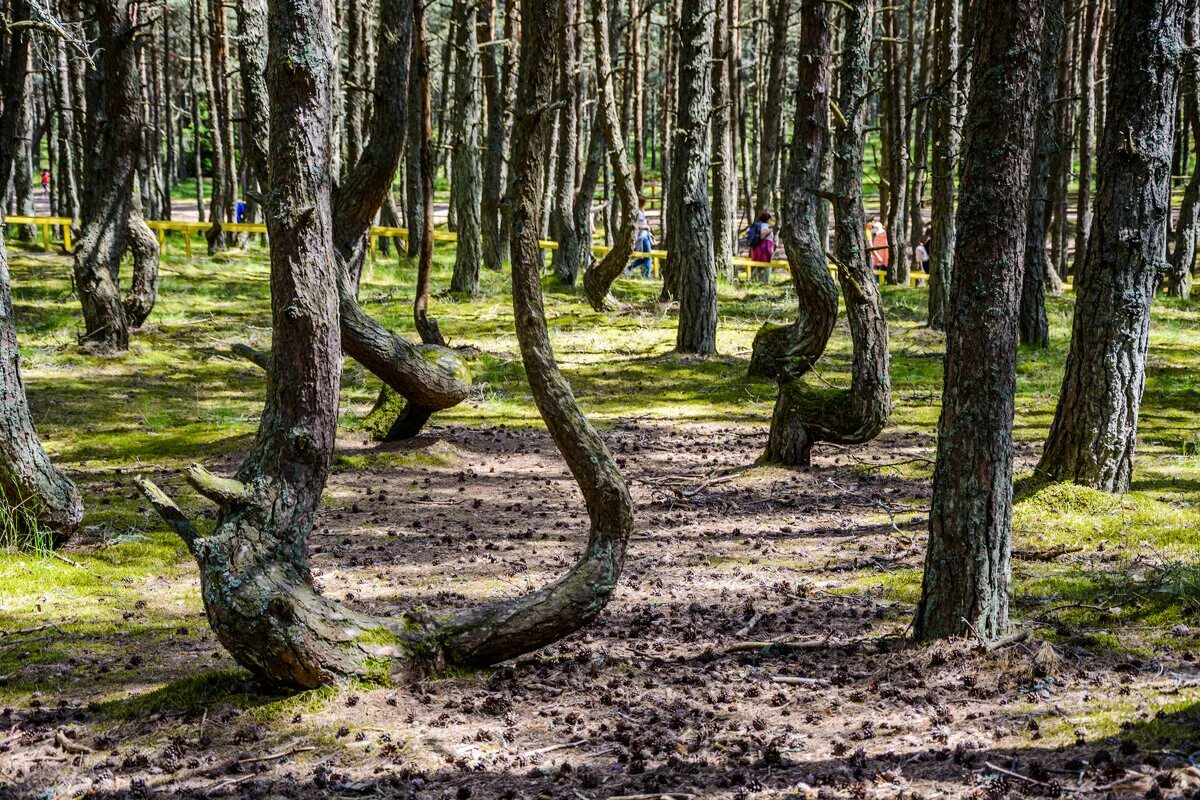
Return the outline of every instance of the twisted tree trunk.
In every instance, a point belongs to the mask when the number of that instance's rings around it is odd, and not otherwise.
[[[1017,325],[1028,212],[1031,155],[1040,122],[1035,112],[1042,89],[1038,81],[1045,0],[983,0],[977,11],[988,24],[976,26],[972,88],[965,123],[952,294],[956,301],[948,314],[945,378],[922,597],[915,617],[914,634],[918,641],[972,634],[988,642],[1007,632],[1011,559],[1013,425],[1016,378]]]
[[[145,240],[144,222],[133,221],[134,180],[143,145],[140,84],[137,72],[135,35],[140,5],[128,0],[102,0],[94,5],[101,52],[89,77],[88,168],[83,188],[81,234],[74,253],[74,278],[84,315],[85,332],[81,340],[88,348],[109,351],[127,350],[130,322],[120,296],[118,274],[122,254],[128,248],[133,248],[136,280],[129,304],[136,325],[142,323],[153,307],[157,282],[157,243],[151,247]],[[131,240],[131,225],[136,229]]]
[[[598,311],[610,305],[609,292],[612,283],[623,271],[629,262],[635,240],[638,203],[634,180],[627,157],[624,138],[621,134],[616,105],[615,91],[611,75],[608,19],[605,0],[592,0],[592,22],[600,106],[597,112],[601,119],[604,143],[615,179],[620,209],[623,213],[620,227],[613,236],[612,249],[598,262],[594,262],[584,274],[584,291],[590,305]]]
[[[864,234],[865,218],[862,201],[862,164],[872,22],[877,0],[850,0],[844,13],[844,29],[839,77],[838,106],[846,123],[838,125],[834,138],[834,169],[832,193],[835,222],[835,258],[853,344],[852,382],[849,390],[816,389],[794,380],[783,384],[776,405],[765,458],[791,465],[809,465],[813,444],[822,441],[841,444],[858,444],[874,439],[886,424],[891,412],[888,336],[879,290],[868,259]]]
[[[1037,473],[1048,480],[1067,480],[1111,492],[1126,492],[1131,482],[1139,408],[1144,384],[1151,304],[1156,283],[1165,266],[1165,245],[1169,214],[1169,184],[1179,66],[1184,50],[1183,35],[1186,0],[1119,0],[1116,9],[1105,127],[1099,152],[1098,187],[1093,228],[1075,286],[1077,295],[1070,350],[1058,404]]]
[[[837,318],[838,290],[829,271],[819,219],[820,198],[813,192],[821,183],[825,152],[829,146],[830,77],[833,50],[830,6],[825,0],[801,0],[801,14],[805,22],[801,30],[794,105],[795,114],[787,174],[783,189],[784,210],[789,223],[781,229],[799,308],[797,320],[789,325],[765,324],[756,335],[750,363],[750,375],[777,378],[782,382],[798,379],[808,372],[823,354]],[[786,415],[772,418],[772,427],[786,424]]]
[[[585,555],[564,577],[537,592],[456,614],[436,616],[415,609],[394,618],[371,617],[320,595],[313,586],[305,545],[331,462],[337,415],[338,365],[337,297],[329,186],[331,15],[328,1],[274,0],[271,5],[271,166],[275,199],[270,208],[274,340],[267,402],[254,448],[234,480],[217,478],[197,467],[188,472],[193,486],[222,507],[214,532],[202,538],[167,496],[143,479],[143,492],[188,545],[200,565],[202,593],[211,627],[236,660],[268,683],[303,688],[337,682],[350,677],[381,678],[418,675],[443,665],[481,666],[502,661],[554,641],[588,623],[607,604],[621,569],[626,543],[633,529],[632,502],[611,456],[580,410],[554,361],[541,302],[537,232],[554,60],[541,57],[553,44],[556,20],[529,14],[523,44],[514,186],[514,303],[518,337],[530,386],[548,428],[584,493],[592,530]]]

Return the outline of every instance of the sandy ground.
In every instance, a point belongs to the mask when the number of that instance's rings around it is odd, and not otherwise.
[[[80,641],[78,660],[40,665],[43,691],[27,705],[0,710],[0,797],[410,797],[414,798],[823,797],[1186,796],[1200,786],[1183,753],[1135,743],[1134,735],[1155,711],[1138,698],[1150,691],[1184,692],[1199,678],[1186,653],[1145,661],[1026,641],[990,654],[968,642],[916,650],[903,642],[912,607],[883,599],[871,581],[885,571],[919,566],[929,485],[861,467],[929,453],[929,437],[892,434],[856,451],[822,450],[808,471],[749,469],[764,444],[764,430],[719,424],[672,427],[633,420],[604,433],[630,480],[639,523],[614,600],[595,624],[558,644],[477,676],[442,677],[400,687],[353,686],[265,722],[255,717],[256,706],[279,699],[245,685],[249,701],[214,697],[201,708],[163,708],[115,723],[96,705],[89,673],[121,669],[133,694],[234,662],[213,640],[201,615],[182,619],[168,647],[144,648],[137,644],[138,608],[128,609],[131,635],[110,659],[87,656],[94,642]],[[526,591],[559,574],[577,555],[587,530],[579,493],[545,433],[443,426],[398,449],[426,451],[444,466],[411,468],[382,465],[395,446],[374,448],[357,437],[342,442],[343,452],[379,457],[374,468],[336,472],[311,546],[319,585],[338,598],[380,614],[419,602],[437,610]],[[1116,734],[1092,730],[1075,720],[1098,701],[1129,701],[1128,726]],[[148,586],[147,602],[173,591],[195,591],[194,585]],[[735,645],[753,641],[793,643],[738,651]],[[17,646],[37,647],[37,634]]]

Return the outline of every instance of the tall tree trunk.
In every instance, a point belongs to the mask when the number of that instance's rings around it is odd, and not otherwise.
[[[417,241],[418,268],[413,310],[415,328],[424,344],[446,345],[437,321],[428,315],[428,307],[433,264],[434,211],[433,207],[435,160],[433,149],[432,123],[427,36],[423,2],[413,2],[413,38],[409,96],[412,100],[409,118],[416,123],[409,128],[408,150],[417,156],[409,160],[409,186],[416,185],[418,191],[410,192],[409,203],[410,213],[416,212],[415,218],[410,216],[410,255],[413,254],[413,241]],[[421,225],[418,230],[414,223]]]
[[[614,231],[611,250],[599,261],[592,264],[583,276],[584,291],[590,305],[597,310],[603,310],[609,303],[608,297],[611,285],[628,263],[633,249],[636,230],[638,204],[634,180],[626,155],[625,140],[621,134],[616,105],[616,98],[609,57],[610,53],[608,23],[604,0],[592,0],[592,23],[596,61],[599,102],[598,113],[601,119],[604,143],[614,177],[622,216],[619,230]]]
[[[227,87],[227,66],[225,34],[225,8],[222,0],[208,0],[208,29],[209,61],[205,72],[213,153],[212,159],[213,169],[209,214],[211,226],[206,233],[209,253],[213,253],[227,245],[222,223],[234,222],[234,181],[232,124]]]
[[[12,176],[15,212],[22,216],[31,216],[35,214],[33,178],[31,160],[31,143],[34,137],[33,103],[34,105],[32,49],[25,51],[24,63],[20,65],[23,76],[23,85],[17,97],[21,99],[17,111],[17,129],[14,135],[18,143],[11,154],[13,161]],[[38,236],[37,226],[30,224],[17,225],[17,240],[24,242],[34,242]]]
[[[201,137],[202,118],[200,110],[199,95],[204,84],[203,73],[203,4],[198,0],[194,0],[190,4],[191,11],[189,29],[189,84],[193,166],[192,168],[195,185],[195,198],[197,210],[197,219],[202,223],[205,219],[203,159]]]
[[[792,465],[809,465],[813,445],[819,441],[853,445],[874,439],[887,423],[891,406],[887,326],[877,283],[869,262],[864,234],[865,220],[862,197],[863,152],[872,22],[877,0],[848,0],[845,7],[837,103],[845,122],[835,127],[832,193],[835,224],[834,256],[853,343],[850,390],[818,389],[797,381],[782,383],[772,422],[765,459]]]
[[[558,106],[558,129],[555,192],[551,206],[551,232],[560,245],[553,253],[552,264],[557,281],[566,286],[574,286],[580,270],[579,256],[578,233],[573,221],[579,102],[577,91],[577,73],[581,66],[576,52],[580,51],[576,12],[577,0],[557,0],[557,11],[562,37],[557,43],[558,71],[556,102]]]
[[[678,79],[679,65],[681,0],[665,0],[666,21],[663,30],[664,45],[663,49],[664,103],[662,118],[662,155],[660,176],[662,201],[660,213],[663,229],[663,241],[669,245],[672,236],[670,232],[672,184],[672,150],[678,115]],[[659,300],[665,301],[678,296],[675,261],[668,259],[660,264],[663,284]]]
[[[767,79],[763,93],[767,101],[761,104],[760,122],[761,128],[756,193],[757,212],[778,209],[778,187],[780,139],[782,132],[781,120],[786,69],[786,61],[788,24],[791,8],[791,0],[770,0],[767,25],[769,29],[770,39],[767,49]]]
[[[958,125],[961,85],[959,56],[960,0],[937,0],[938,34],[936,65],[938,95],[933,102],[931,193],[932,197],[932,240],[928,266],[929,276],[928,325],[937,330],[944,330],[948,304],[955,243],[954,186],[960,134]]]
[[[392,619],[368,616],[321,595],[313,587],[306,542],[327,476],[335,438],[340,373],[329,179],[331,14],[327,1],[273,0],[270,7],[271,170],[275,202],[270,209],[274,338],[267,402],[254,447],[234,480],[217,478],[197,467],[188,473],[193,486],[222,507],[214,531],[200,541],[190,522],[156,486],[141,480],[142,489],[196,555],[210,626],[238,662],[269,683],[307,688],[357,677],[417,676],[444,665],[483,666],[508,659],[560,639],[591,621],[607,603],[621,570],[625,546],[633,529],[632,502],[611,455],[581,412],[553,359],[540,294],[535,220],[540,211],[545,143],[554,64],[543,56],[554,45],[555,19],[528,14],[523,50],[519,116],[515,158],[514,299],[518,337],[532,392],[552,436],[581,487],[592,524],[586,555],[561,579],[528,595],[453,614],[435,616],[415,609]],[[299,217],[286,212],[295,207],[315,209]]]
[[[1103,3],[1099,0],[1087,0],[1082,34],[1079,84],[1081,99],[1079,123],[1079,149],[1078,190],[1076,210],[1075,255],[1072,273],[1077,274],[1086,253],[1092,215],[1092,157],[1096,133],[1095,97],[1097,90],[1096,73],[1099,32]]]
[[[837,318],[838,292],[829,270],[820,223],[819,198],[812,190],[822,185],[824,156],[829,147],[830,74],[833,50],[830,4],[823,0],[801,0],[802,25],[794,97],[795,114],[787,174],[783,189],[784,212],[790,223],[781,229],[799,308],[797,320],[789,325],[764,324],[755,337],[749,373],[779,379],[781,383],[798,379],[808,372],[824,352]],[[772,419],[772,430],[787,423],[786,414],[775,414]]]
[[[478,45],[473,15],[468,11],[472,6],[468,0],[455,0],[455,18],[461,23],[455,26],[454,123],[452,185],[452,202],[456,211],[457,231],[456,255],[450,288],[458,296],[473,297],[478,295],[482,252],[481,212],[482,194],[482,178],[479,148],[480,142],[480,96],[478,66]]]
[[[1200,227],[1200,97],[1197,93],[1200,85],[1200,57],[1194,48],[1200,47],[1200,4],[1191,3],[1187,13],[1186,30],[1186,44],[1189,49],[1183,63],[1181,78],[1181,98],[1185,111],[1184,119],[1191,131],[1198,155],[1195,161],[1181,201],[1178,221],[1173,236],[1173,244],[1167,276],[1168,292],[1174,297],[1189,298],[1196,255],[1196,240]],[[1185,153],[1188,145],[1185,137],[1184,146]]]
[[[1099,151],[1098,188],[1093,228],[1084,262],[1075,283],[1077,297],[1071,344],[1058,405],[1037,473],[1048,480],[1066,480],[1110,492],[1126,492],[1131,482],[1140,402],[1144,384],[1151,301],[1164,261],[1169,208],[1169,183],[1179,65],[1183,47],[1185,0],[1119,0],[1114,20],[1112,69],[1108,84],[1106,123]]]
[[[1044,264],[1048,258],[1046,245],[1052,157],[1060,145],[1055,124],[1054,100],[1057,87],[1058,58],[1065,26],[1066,0],[1046,0],[1039,81],[1039,99],[1036,105],[1037,127],[1033,160],[1031,168],[1024,262],[1019,320],[1019,338],[1021,343],[1045,349],[1049,343],[1048,322],[1045,304]]]
[[[924,200],[928,171],[931,118],[930,103],[926,93],[936,80],[936,75],[931,75],[931,50],[935,37],[933,32],[936,19],[934,7],[931,3],[925,10],[919,68],[919,80],[914,88],[925,101],[912,104],[910,112],[913,116],[913,140],[911,180],[909,192],[909,203],[910,245],[922,241],[925,233]],[[915,14],[917,0],[910,0],[910,20]],[[910,21],[910,31],[914,31],[914,26]]]
[[[670,220],[667,230],[667,247],[678,284],[679,310],[676,347],[678,353],[716,354],[717,305],[716,296],[716,272],[713,254],[712,218],[708,198],[708,128],[711,111],[711,88],[712,18],[715,12],[715,0],[687,0],[682,7],[678,64],[678,117],[671,148]]]
[[[1038,125],[1039,73],[1045,0],[982,0],[977,11],[988,24],[976,26],[972,85],[965,122],[952,295],[955,304],[948,309],[945,374],[922,595],[914,623],[914,636],[920,641],[971,634],[987,642],[1007,633],[1011,555],[1013,430],[1017,333],[1032,152]]]
[[[484,268],[499,271],[508,259],[507,239],[501,225],[500,210],[501,200],[504,193],[505,131],[505,117],[509,110],[505,108],[501,75],[500,48],[495,44],[490,44],[481,51],[484,93],[486,100],[486,136],[484,152],[481,222],[481,230]],[[478,7],[478,37],[485,42],[494,40],[496,0],[483,0]]]
[[[731,95],[730,64],[732,59],[731,4],[726,0],[718,0],[714,25],[714,46],[712,70],[713,103],[711,140],[713,199],[713,242],[717,273],[732,281],[737,277],[732,260],[737,241],[736,212],[735,160],[733,146],[733,107]]]
[[[903,36],[897,17],[898,6],[890,3],[883,11],[886,37],[891,40],[883,45],[884,77],[885,90],[881,101],[884,119],[883,129],[887,134],[882,146],[886,154],[888,189],[888,204],[884,223],[888,237],[889,258],[887,279],[890,283],[907,286],[909,282],[910,264],[910,249],[906,240],[908,203],[907,196],[909,165],[908,143],[910,118],[905,96],[907,82],[905,76],[901,40]]]
[[[80,213],[79,187],[77,177],[79,167],[76,157],[79,144],[79,135],[76,125],[77,109],[73,108],[75,99],[71,91],[67,61],[67,45],[57,36],[53,43],[56,62],[54,70],[55,94],[59,109],[59,121],[58,132],[59,140],[57,169],[54,178],[60,196],[59,213],[78,220]]]
[[[80,524],[83,510],[79,493],[71,481],[55,469],[37,437],[20,373],[18,342],[12,302],[11,283],[3,239],[0,235],[0,397],[4,410],[0,417],[0,500],[23,540],[29,544],[37,544],[37,534],[49,530],[53,546],[63,545]],[[0,53],[0,187],[7,186],[11,178],[16,152],[21,146],[16,133],[26,105],[28,55],[32,30],[10,31],[5,41],[7,53]],[[11,0],[6,10],[10,24],[29,19],[27,0]],[[0,231],[3,223],[3,207],[0,203]]]

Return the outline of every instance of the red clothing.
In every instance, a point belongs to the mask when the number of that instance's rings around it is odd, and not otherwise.
[[[871,247],[880,249],[872,249],[871,254],[871,263],[873,267],[880,268],[885,268],[889,265],[890,257],[890,253],[888,247],[888,237],[885,231],[881,230],[874,235],[871,241]]]

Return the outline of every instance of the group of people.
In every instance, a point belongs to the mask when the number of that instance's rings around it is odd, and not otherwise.
[[[746,230],[743,243],[753,261],[767,263],[773,260],[776,249],[775,232],[772,228],[773,214],[764,210]],[[865,232],[871,266],[876,270],[886,270],[890,264],[890,243],[887,231],[877,219],[873,218],[868,222]],[[644,198],[639,197],[636,228],[635,251],[639,253],[650,253],[655,242],[644,208]],[[926,271],[932,239],[932,227],[925,232],[914,248],[913,256],[918,271]],[[647,278],[651,277],[652,259],[648,256],[637,256],[629,265],[626,273]]]

